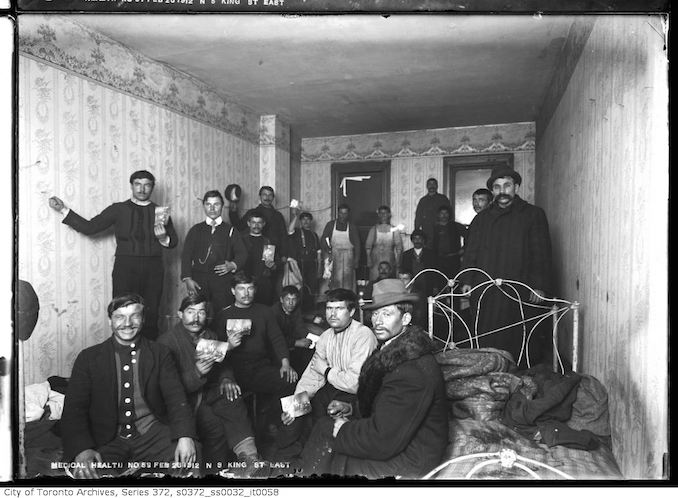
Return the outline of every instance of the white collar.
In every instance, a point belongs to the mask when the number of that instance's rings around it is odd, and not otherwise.
[[[152,203],[151,202],[150,200],[148,201],[140,201],[135,198],[132,196],[130,200],[135,204],[139,205],[140,206],[147,206]]]
[[[413,248],[415,253],[418,255],[423,251],[423,247],[418,249],[417,248]]]
[[[215,221],[215,225],[213,226],[218,226],[222,224],[223,220],[222,216],[220,216],[213,221]],[[211,221],[212,219],[208,217],[207,216],[205,221],[208,226],[212,226],[211,223]]]

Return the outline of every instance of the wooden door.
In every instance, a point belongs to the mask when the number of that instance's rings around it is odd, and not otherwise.
[[[367,235],[371,227],[377,223],[378,219],[376,211],[380,205],[389,205],[390,199],[390,161],[367,161],[335,164],[332,165],[332,206],[333,218],[336,217],[337,207],[342,203],[348,204],[351,209],[351,221],[358,226],[360,235],[362,250],[357,279],[369,279],[366,264],[365,243]]]

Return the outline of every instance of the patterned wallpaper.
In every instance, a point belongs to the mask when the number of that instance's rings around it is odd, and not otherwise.
[[[207,124],[252,143],[259,143],[259,116],[243,106],[226,99],[209,88],[202,82],[168,66],[154,61],[64,16],[31,14],[19,16],[19,50],[24,53],[87,77],[95,81],[170,109],[175,112]]]
[[[430,177],[438,178],[442,191],[444,168],[444,157],[455,155],[480,155],[494,153],[512,153],[514,157],[514,168],[522,175],[521,196],[530,202],[534,202],[534,179],[535,167],[534,136],[535,126],[533,122],[471,127],[438,129],[388,133],[302,139],[301,197],[305,207],[314,213],[316,231],[320,232],[328,220],[332,219],[331,204],[331,164],[337,162],[391,159],[391,187],[390,194],[393,224],[405,224],[407,234],[412,230],[417,202],[425,193],[425,180]],[[410,241],[408,235],[402,240],[409,248]]]
[[[25,345],[26,382],[42,382],[50,375],[68,376],[76,355],[83,348],[101,341],[110,334],[104,311],[111,296],[111,275],[115,242],[110,232],[90,239],[61,224],[61,216],[47,207],[48,196],[57,195],[84,216],[91,217],[111,203],[130,197],[128,175],[136,169],[148,169],[156,175],[158,182],[153,198],[157,203],[171,206],[173,219],[181,240],[191,226],[204,216],[199,199],[210,188],[223,190],[228,183],[237,182],[243,187],[243,206],[255,205],[259,182],[259,144],[233,135],[169,109],[118,91],[21,54],[18,63],[19,108],[18,207],[19,212],[18,277],[32,282],[41,302],[39,322],[32,337]],[[161,314],[173,317],[184,289],[178,280],[180,247],[165,252],[165,289]]]

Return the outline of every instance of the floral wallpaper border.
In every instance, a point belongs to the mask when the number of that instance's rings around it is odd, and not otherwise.
[[[64,17],[56,15],[31,15],[19,15],[18,23],[19,52],[76,73],[113,88],[162,106],[255,144],[260,142],[259,116],[243,106],[227,100],[200,81],[163,64],[154,61],[101,34]]]
[[[336,161],[352,161],[361,160],[454,155],[481,153],[513,152],[535,150],[535,122],[518,123],[426,130],[345,136],[308,138],[302,140],[301,162]]]

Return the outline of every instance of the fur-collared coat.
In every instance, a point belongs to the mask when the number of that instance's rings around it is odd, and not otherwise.
[[[433,346],[427,334],[418,326],[410,326],[406,331],[380,350],[376,350],[364,363],[359,378],[357,417],[344,424],[328,445],[331,458],[328,466],[315,470],[343,476],[365,476],[369,478],[400,476],[407,478],[421,477],[441,462],[448,439],[448,423],[447,406],[442,373],[432,354]],[[325,434],[331,438],[331,418],[324,421]],[[323,431],[322,425],[313,430]]]

